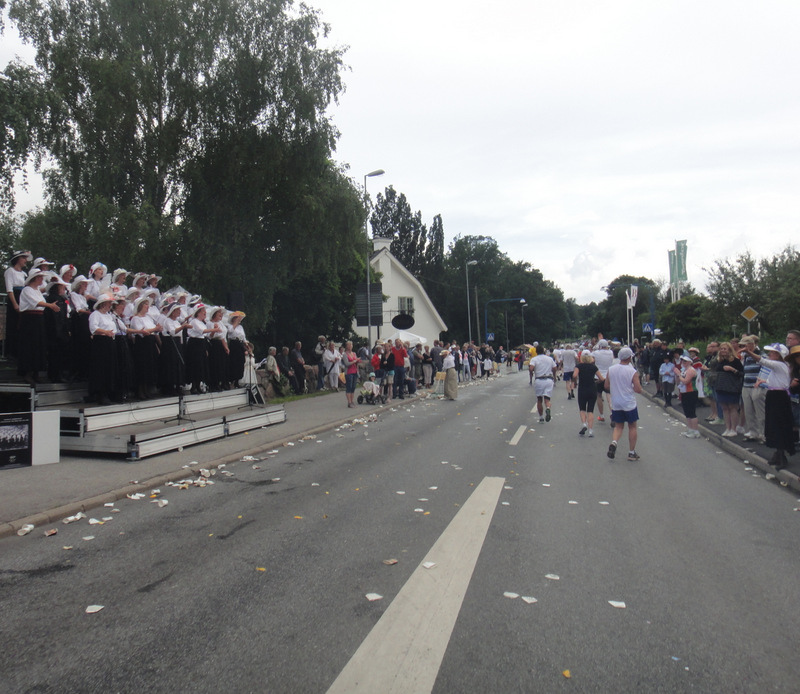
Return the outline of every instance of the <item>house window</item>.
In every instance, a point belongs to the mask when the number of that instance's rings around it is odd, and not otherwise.
[[[398,309],[399,313],[406,313],[412,315],[414,314],[414,301],[413,297],[398,297]]]

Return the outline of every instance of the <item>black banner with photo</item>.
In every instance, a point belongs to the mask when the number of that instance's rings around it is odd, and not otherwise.
[[[32,413],[18,413],[0,414],[0,469],[13,467],[30,466],[32,462],[31,448],[32,444]]]

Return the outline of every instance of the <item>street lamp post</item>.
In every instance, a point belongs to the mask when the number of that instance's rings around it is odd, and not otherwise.
[[[526,299],[518,297],[513,298],[495,299],[488,300],[485,304],[485,325],[484,338],[488,337],[488,308],[490,303],[496,302],[519,301],[520,304],[526,304]],[[488,342],[488,338],[484,341]]]
[[[367,309],[368,331],[368,350],[372,353],[371,324],[372,317],[371,314],[371,291],[370,287],[371,281],[371,265],[370,261],[371,249],[369,242],[368,222],[369,214],[369,200],[367,192],[367,178],[372,177],[381,176],[386,172],[382,169],[378,169],[364,175],[364,190],[365,212],[364,230],[368,246],[367,252],[366,273],[367,280],[366,291]]]
[[[471,323],[470,300],[468,267],[473,266],[478,264],[478,260],[470,260],[465,263],[466,283],[467,309],[468,319],[468,323],[469,343],[472,344]]]
[[[521,303],[521,307],[520,305],[521,310],[522,330],[522,339],[521,344],[525,345],[524,334],[524,310],[527,306],[527,303]]]

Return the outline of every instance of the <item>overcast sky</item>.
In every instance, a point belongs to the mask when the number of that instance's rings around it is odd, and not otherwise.
[[[800,3],[796,0],[725,1],[585,0],[509,0],[499,3],[445,0],[308,0],[331,26],[331,42],[347,46],[346,92],[330,113],[342,134],[335,156],[361,185],[365,173],[383,167],[385,176],[368,180],[372,197],[388,185],[405,194],[413,210],[420,210],[426,224],[441,213],[448,244],[456,235],[491,235],[513,260],[527,260],[580,304],[604,298],[601,287],[620,274],[643,275],[656,279],[668,277],[667,253],[678,239],[687,239],[689,282],[702,291],[707,283],[703,267],[748,249],[758,256],[769,256],[798,239],[800,211]],[[3,64],[13,51],[7,26],[0,57]]]

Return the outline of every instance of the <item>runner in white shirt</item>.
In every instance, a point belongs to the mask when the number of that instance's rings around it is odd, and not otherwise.
[[[563,377],[568,393],[568,399],[575,399],[573,373],[577,363],[577,354],[571,345],[567,345],[561,352],[561,362]]]
[[[614,363],[614,356],[605,339],[598,340],[596,348],[593,352],[593,356],[597,367],[599,375],[606,379],[607,373],[609,369]],[[603,381],[598,381],[597,387],[598,397],[597,399],[598,413],[597,421],[604,422],[604,398]]]
[[[541,354],[532,359],[531,364],[531,371],[532,375],[535,380],[535,392],[537,400],[537,409],[539,416],[539,421],[542,422],[551,420],[550,402],[554,384],[554,379],[557,366],[555,361],[549,355]],[[543,411],[543,406],[546,410],[546,415]]]
[[[636,393],[642,393],[639,375],[636,369],[631,364],[633,353],[629,347],[623,347],[619,353],[619,363],[612,366],[608,369],[608,375],[605,381],[605,389],[610,393],[611,401],[611,421],[614,426],[613,439],[608,449],[607,456],[612,460],[615,456],[618,442],[622,435],[626,421],[628,426],[629,449],[628,460],[635,461],[640,458],[635,449],[638,435],[637,424],[639,418],[636,397]]]

